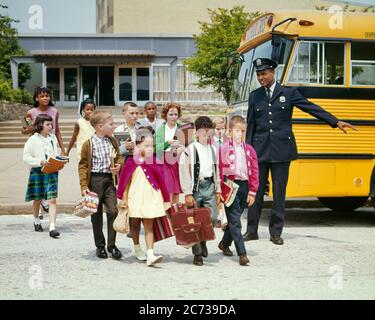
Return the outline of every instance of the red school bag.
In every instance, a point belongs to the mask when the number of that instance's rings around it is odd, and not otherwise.
[[[177,245],[190,246],[201,241],[209,241],[215,239],[215,233],[212,225],[211,218],[211,209],[202,207],[203,208],[187,208],[180,203],[173,205],[170,209],[170,215],[173,231],[175,235]]]

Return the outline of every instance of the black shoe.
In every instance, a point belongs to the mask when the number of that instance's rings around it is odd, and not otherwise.
[[[284,243],[283,239],[279,236],[271,236],[270,238],[270,242],[271,240],[274,244],[279,245],[283,245]]]
[[[244,241],[257,240],[259,240],[259,237],[257,233],[254,234],[250,234],[247,232],[243,235]]]
[[[36,232],[43,232],[43,229],[41,224],[35,224],[34,222],[34,227]]]
[[[201,242],[202,254],[202,256],[206,258],[208,255],[208,250],[206,244],[206,242]]]
[[[111,254],[112,258],[117,260],[121,258],[122,257],[122,253],[121,252],[116,246],[111,246],[113,247],[107,247],[108,252]]]
[[[129,238],[132,238],[132,233],[130,230],[127,234],[128,239]]]
[[[98,247],[96,250],[96,256],[99,258],[105,259],[108,258],[107,252],[106,251],[104,247]]]
[[[43,220],[43,212],[40,212],[38,216],[39,219],[42,220]]]
[[[198,266],[202,266],[203,264],[203,260],[202,255],[194,255],[194,257],[193,264]]]
[[[50,237],[56,238],[60,236],[60,233],[55,230],[53,230],[49,232]]]

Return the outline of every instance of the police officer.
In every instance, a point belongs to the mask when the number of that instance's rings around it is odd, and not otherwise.
[[[254,205],[248,209],[247,231],[244,235],[244,241],[259,239],[258,232],[258,226],[263,204],[263,199],[270,169],[272,175],[273,201],[269,225],[270,239],[274,244],[280,245],[284,243],[281,237],[284,224],[286,187],[288,179],[290,162],[297,158],[297,148],[295,139],[292,129],[292,115],[294,106],[329,124],[333,128],[337,127],[346,133],[345,127],[357,130],[351,124],[341,121],[317,105],[313,104],[301,95],[295,87],[284,87],[275,81],[275,69],[278,65],[275,61],[264,58],[258,58],[253,62],[259,83],[261,87],[251,92],[249,98],[247,122],[246,142],[252,145],[257,152],[259,167],[259,187]]]

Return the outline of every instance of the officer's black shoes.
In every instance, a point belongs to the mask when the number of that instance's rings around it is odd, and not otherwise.
[[[111,254],[112,258],[117,260],[120,259],[121,259],[122,255],[121,251],[115,246],[111,246],[113,247],[107,247],[108,252]]]
[[[206,258],[208,255],[208,250],[206,244],[206,242],[201,242],[202,254],[202,256]]]
[[[34,228],[36,232],[43,232],[43,229],[41,224],[35,224],[34,222]]]
[[[259,237],[257,233],[254,234],[250,234],[247,232],[243,235],[244,241],[257,240],[259,240]]]
[[[60,233],[55,230],[51,230],[49,233],[50,237],[54,238],[58,238],[60,235]]]
[[[193,264],[198,266],[202,266],[203,264],[203,260],[202,255],[194,255],[194,257]]]
[[[271,240],[274,244],[279,245],[283,245],[284,243],[283,239],[279,236],[271,236],[270,238],[270,242]]]
[[[96,256],[99,258],[104,259],[108,258],[107,252],[106,251],[104,247],[98,247],[96,250]]]

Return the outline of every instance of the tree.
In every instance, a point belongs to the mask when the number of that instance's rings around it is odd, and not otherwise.
[[[223,94],[225,100],[228,105],[232,91],[234,76],[231,74],[227,76],[227,59],[239,46],[242,35],[246,27],[251,21],[260,15],[260,12],[250,13],[244,11],[244,6],[236,6],[231,9],[218,8],[217,10],[208,9],[211,22],[199,22],[201,31],[200,35],[193,35],[193,39],[196,45],[197,51],[192,57],[185,60],[184,63],[189,71],[193,72],[199,76],[198,86],[203,87],[211,85],[216,92]]]
[[[18,21],[0,13],[0,100],[7,100],[13,102],[18,102],[30,104],[32,101],[32,95],[24,89],[12,89],[12,81],[10,63],[10,58],[13,56],[21,56],[25,54],[24,50],[19,45],[16,37],[18,32],[11,26],[11,22],[18,22]],[[29,66],[24,64],[19,66],[19,79],[21,86],[30,77],[31,71]],[[8,7],[0,3],[0,8],[6,9]]]
[[[11,26],[11,22],[18,22],[18,21],[0,13],[0,58],[1,56],[0,65],[0,73],[4,79],[11,81],[10,57],[15,56],[21,56],[25,55],[25,52],[18,43],[17,37],[17,33],[16,29]],[[19,68],[19,83],[22,85],[26,80],[30,78],[31,72],[29,65],[22,64]],[[0,7],[5,9],[8,7],[0,3]]]

